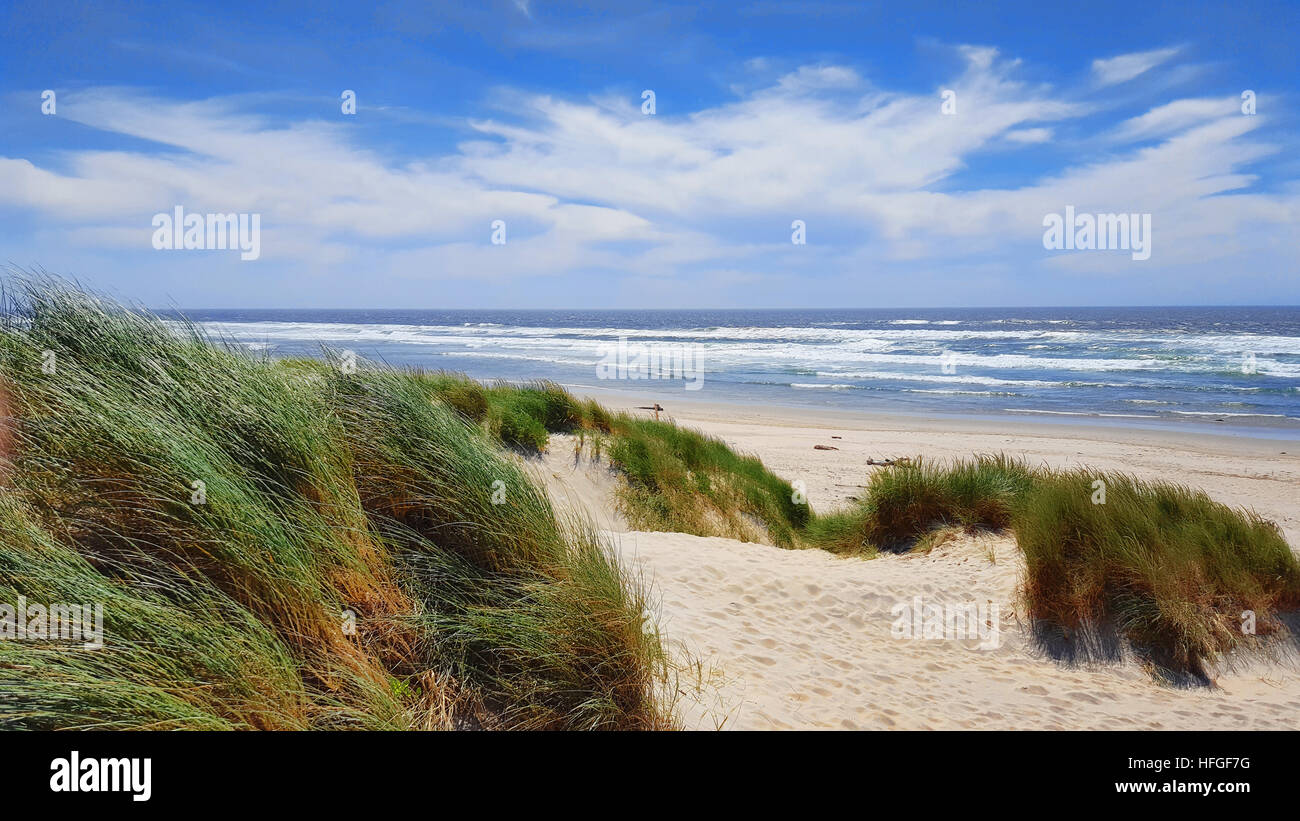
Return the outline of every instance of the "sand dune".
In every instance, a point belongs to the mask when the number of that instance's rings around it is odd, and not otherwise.
[[[659,622],[667,637],[697,661],[694,686],[682,684],[681,712],[688,727],[699,729],[954,729],[1300,729],[1300,666],[1294,657],[1241,663],[1218,673],[1215,687],[1176,688],[1158,683],[1136,660],[1066,664],[1048,657],[1017,616],[1017,587],[1024,564],[1012,538],[993,534],[962,536],[925,554],[883,555],[871,561],[686,534],[630,532],[614,508],[615,481],[602,464],[573,459],[571,440],[555,436],[550,453],[534,465],[561,509],[586,513],[606,529],[627,565],[643,574],[659,603]],[[731,417],[678,418],[758,455],[779,474],[805,480],[814,509],[829,510],[853,497],[866,472],[865,458],[917,453],[937,457],[1003,450],[1052,464],[1084,463],[1197,484],[1228,504],[1249,504],[1282,522],[1293,544],[1298,542],[1296,463],[1271,443],[1200,442],[1145,433],[1075,432],[1047,428],[1028,431],[877,430],[792,424],[790,420],[741,420]],[[893,633],[899,614],[894,608],[917,601],[932,605],[997,604],[997,648],[981,649],[974,639],[898,638]],[[839,451],[812,451],[813,442],[840,446]]]
[[[1218,688],[1178,689],[1160,685],[1136,662],[1066,666],[1045,657],[1015,617],[1015,587],[1023,565],[1011,538],[996,536],[964,537],[924,555],[882,556],[874,560],[843,559],[815,550],[793,551],[725,539],[635,532],[616,534],[622,556],[654,580],[663,630],[670,639],[683,642],[708,666],[720,670],[697,691],[686,689],[681,712],[690,728],[761,729],[1291,729],[1300,728],[1300,676],[1294,663],[1257,665],[1255,669],[1220,676]],[[919,596],[934,603],[998,602],[1000,643],[996,649],[979,650],[974,641],[893,638],[894,606]]]

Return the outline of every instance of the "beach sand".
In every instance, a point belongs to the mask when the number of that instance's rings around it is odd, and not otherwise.
[[[678,686],[683,723],[695,729],[942,729],[1300,729],[1300,662],[1287,650],[1274,660],[1239,660],[1216,673],[1215,687],[1162,685],[1134,659],[1070,664],[1049,658],[1018,617],[1017,589],[1024,563],[1012,537],[992,534],[961,536],[925,554],[885,555],[869,560],[687,534],[630,532],[614,504],[615,479],[603,465],[574,459],[572,441],[556,436],[549,452],[535,467],[560,508],[588,515],[608,534],[626,564],[650,586],[662,630],[681,658],[694,660]],[[680,402],[669,409],[676,422],[721,437],[736,449],[758,455],[777,475],[804,482],[813,510],[827,511],[849,503],[865,482],[867,459],[906,456],[940,459],[1003,452],[1057,468],[1087,466],[1198,486],[1226,505],[1251,507],[1279,523],[1293,547],[1300,544],[1300,446],[1282,440],[1056,424],[920,419]],[[975,640],[895,638],[896,606],[919,598],[926,603],[997,605],[997,647],[981,649]],[[603,395],[600,400],[619,410],[647,403]]]

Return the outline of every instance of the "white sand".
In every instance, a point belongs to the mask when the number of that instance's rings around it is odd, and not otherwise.
[[[1214,687],[1177,688],[1161,684],[1134,661],[1067,664],[1046,657],[1016,618],[1016,588],[1024,565],[1012,538],[1001,536],[960,537],[925,555],[885,556],[872,560],[838,558],[817,550],[791,551],[764,545],[678,534],[631,532],[613,509],[614,480],[601,465],[573,464],[572,445],[559,436],[538,469],[560,508],[588,512],[616,543],[625,562],[645,575],[659,603],[659,622],[668,640],[684,648],[702,665],[703,686],[682,685],[681,712],[688,727],[714,729],[858,728],[1117,729],[1300,729],[1300,664],[1292,657],[1220,671]],[[1088,466],[1192,484],[1227,504],[1251,506],[1281,524],[1293,546],[1300,543],[1300,448],[1297,443],[1098,428],[911,420],[694,406],[676,412],[676,421],[720,436],[738,449],[758,454],[776,474],[804,481],[813,509],[828,510],[846,503],[864,481],[867,457],[918,456],[940,458],[1003,451],[1055,466]],[[894,638],[895,605],[910,604],[919,595],[925,604],[998,604],[998,647],[980,650],[972,640]],[[814,451],[817,443],[839,447],[837,451]]]
[[[1295,663],[1261,665],[1249,672],[1220,676],[1218,688],[1177,689],[1159,685],[1135,662],[1067,666],[1042,656],[1014,618],[1015,587],[1022,563],[1012,540],[1004,537],[963,538],[924,555],[886,556],[872,560],[840,559],[816,550],[793,551],[725,539],[641,532],[616,534],[623,557],[643,567],[661,597],[660,624],[668,638],[684,642],[707,665],[721,670],[699,694],[686,689],[681,712],[690,728],[763,729],[821,728],[868,729],[1252,729],[1300,727],[1300,680]],[[893,606],[919,595],[928,603],[999,602],[999,643],[996,649],[980,650],[973,641],[893,638]]]

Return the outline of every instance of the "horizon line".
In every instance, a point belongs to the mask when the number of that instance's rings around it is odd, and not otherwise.
[[[1067,309],[1072,310],[1098,310],[1128,308],[1159,309],[1230,308],[1299,309],[1300,304],[1285,304],[1277,305],[1261,304],[1209,303],[1203,304],[1124,304],[1102,305],[1030,305],[1008,306],[949,306],[927,307],[914,306],[794,307],[702,307],[695,308],[627,307],[406,307],[380,306],[352,307],[315,307],[293,306],[266,307],[252,306],[225,307],[209,306],[175,307],[145,307],[150,312],[221,311],[237,310],[258,311],[284,311],[289,310],[312,311],[533,311],[538,312],[561,311],[633,311],[656,312],[753,311],[902,311],[1043,310]]]

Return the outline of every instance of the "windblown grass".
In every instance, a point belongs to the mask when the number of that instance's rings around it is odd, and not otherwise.
[[[999,455],[940,466],[919,461],[873,473],[862,501],[855,508],[815,519],[803,533],[806,543],[839,553],[860,554],[924,546],[929,535],[944,527],[1006,529],[1014,534],[1026,560],[1027,572],[1023,593],[1030,617],[1067,640],[1099,627],[1116,630],[1156,664],[1173,671],[1205,677],[1207,665],[1227,651],[1252,644],[1254,638],[1241,632],[1243,611],[1255,613],[1257,636],[1273,635],[1284,629],[1279,614],[1300,608],[1300,565],[1276,526],[1249,511],[1231,509],[1188,487],[1160,482],[1144,482],[1121,474],[1032,468]],[[1097,480],[1104,482],[1104,503],[1098,493]]]
[[[440,371],[436,372],[418,372],[412,376],[469,423],[485,426],[492,436],[503,445],[525,453],[535,453],[545,450],[550,432],[568,432],[583,426],[589,407],[575,398],[562,387],[547,381],[538,381],[521,387],[503,383],[486,387],[462,374]]]
[[[808,505],[795,503],[792,485],[768,471],[757,458],[737,454],[722,441],[666,421],[639,419],[623,413],[613,414],[592,400],[579,400],[557,384],[541,381],[522,386],[499,384],[487,388],[461,374],[442,372],[420,375],[421,383],[469,422],[484,426],[488,433],[504,445],[528,454],[545,450],[550,433],[576,433],[595,458],[606,458],[625,480],[619,491],[619,506],[631,525],[640,529],[771,542],[784,547],[794,547],[797,533],[809,518]]]
[[[54,282],[21,283],[7,306],[0,342],[0,392],[8,409],[0,468],[0,601],[103,602],[106,646],[100,650],[20,641],[0,641],[0,727],[383,728],[474,726],[509,728],[654,728],[670,723],[653,693],[663,660],[657,637],[644,620],[645,604],[588,527],[559,525],[546,498],[470,424],[475,398],[434,402],[422,376],[369,368],[348,376],[320,365],[271,362],[211,343],[193,326],[171,327]],[[41,371],[46,351],[54,352],[55,372]],[[492,504],[495,481],[506,491],[504,504]],[[349,611],[359,624],[355,636],[344,629]]]
[[[465,435],[466,427],[443,405],[429,401],[425,386],[400,374],[376,372],[360,378],[335,376],[362,507],[371,513],[404,572],[411,577],[423,608],[420,623],[427,653],[440,675],[470,688],[492,712],[522,726],[617,726],[631,716],[653,716],[645,674],[659,662],[659,644],[644,633],[643,602],[591,531],[577,528],[572,536],[558,525],[548,499],[516,465],[493,452],[482,437]]]
[[[792,484],[768,471],[757,458],[737,454],[722,441],[671,423],[620,416],[613,421],[613,439],[607,455],[611,463],[623,472],[628,482],[619,495],[621,507],[630,524],[638,529],[675,531],[704,536],[723,536],[758,542],[764,534],[777,546],[795,547],[796,533],[809,520],[808,504],[796,503]]]
[[[1080,471],[1042,473],[1021,500],[1012,525],[1028,567],[1024,593],[1032,616],[1074,635],[1088,624],[1111,624],[1163,667],[1204,677],[1206,664],[1228,650],[1251,643],[1242,630],[1244,611],[1255,613],[1257,636],[1273,635],[1285,631],[1278,614],[1300,608],[1300,565],[1276,525],[1249,511],[1234,510],[1210,499],[1205,493],[1181,485],[1141,481],[1116,473],[1099,476]],[[1106,483],[1105,504],[1092,504],[1093,482],[1099,478]]]
[[[803,534],[809,544],[837,553],[854,554],[908,550],[938,528],[956,526],[966,528],[1004,528],[1011,524],[1014,505],[1033,482],[1033,473],[1022,464],[1001,456],[958,462],[942,467],[921,460],[873,473],[860,502],[853,508],[815,517]]]

